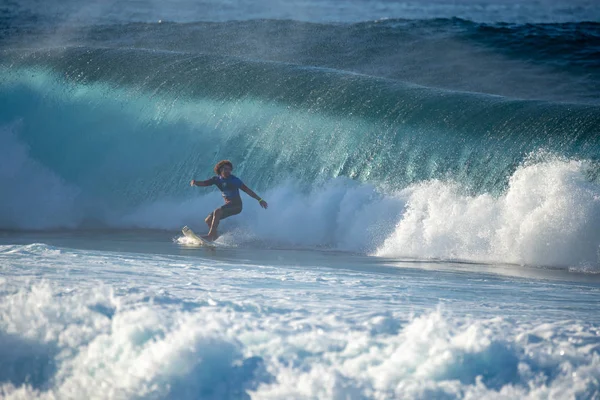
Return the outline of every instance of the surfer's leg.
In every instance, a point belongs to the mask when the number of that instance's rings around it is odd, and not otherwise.
[[[211,239],[214,240],[218,237],[217,231],[218,227],[221,217],[222,213],[222,208],[218,208],[213,211],[212,215],[212,219],[209,232],[207,236]]]
[[[242,210],[242,203],[228,203],[217,209],[206,218],[205,221],[208,224],[210,229],[208,235],[202,237],[208,240],[216,240],[218,236],[217,229],[219,224],[221,220],[228,218],[230,216],[239,214]]]

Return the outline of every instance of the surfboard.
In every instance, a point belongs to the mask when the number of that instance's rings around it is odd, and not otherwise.
[[[192,240],[200,246],[202,246],[212,248],[216,248],[215,244],[206,240],[205,240],[199,236],[196,235],[189,227],[185,226],[182,229],[182,233],[188,238]]]

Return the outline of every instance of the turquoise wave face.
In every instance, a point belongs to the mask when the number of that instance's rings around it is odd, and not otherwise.
[[[254,63],[229,58],[131,50],[68,49],[64,51],[47,51],[9,58],[10,68],[4,68],[1,94],[4,106],[0,113],[4,125],[20,118],[25,121],[20,134],[36,159],[54,168],[67,179],[88,178],[86,170],[95,170],[100,163],[116,182],[130,173],[140,179],[161,177],[157,191],[170,192],[181,183],[176,177],[182,168],[192,168],[192,172],[206,171],[217,160],[224,157],[233,158],[250,180],[265,185],[291,176],[308,183],[341,175],[385,184],[396,188],[427,179],[446,177],[458,180],[477,191],[493,191],[503,188],[515,167],[530,153],[541,149],[570,158],[600,159],[600,107],[506,100],[498,97],[435,90],[359,75],[327,70],[272,63]]]
[[[113,209],[122,209],[161,198],[189,196],[186,185],[191,177],[206,178],[217,160],[227,158],[234,160],[237,174],[259,191],[271,188],[290,179],[306,189],[337,177],[346,177],[388,190],[398,190],[415,183],[436,179],[458,181],[469,193],[502,193],[516,168],[531,154],[542,150],[567,159],[598,160],[600,156],[600,108],[593,106],[510,100],[500,97],[443,91],[336,71],[218,57],[145,51],[78,48],[22,54],[6,52],[0,89],[0,122],[5,128],[4,164],[6,170],[15,170],[18,162],[44,167],[76,192]],[[21,148],[22,160],[7,156]]]

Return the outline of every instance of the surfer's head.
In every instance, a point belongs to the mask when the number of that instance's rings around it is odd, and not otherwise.
[[[214,172],[218,175],[220,175],[226,178],[230,176],[233,169],[233,167],[232,163],[228,160],[221,160],[216,164],[214,168]]]

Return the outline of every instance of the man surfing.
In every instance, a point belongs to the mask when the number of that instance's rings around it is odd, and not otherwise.
[[[251,197],[259,201],[260,206],[267,210],[268,204],[254,192],[249,188],[238,178],[232,174],[233,166],[229,160],[222,160],[217,163],[214,168],[216,175],[209,179],[203,181],[191,180],[190,185],[204,187],[216,185],[222,193],[225,203],[224,205],[216,209],[207,216],[205,220],[209,228],[208,234],[201,237],[208,241],[213,241],[217,239],[218,235],[217,231],[220,220],[224,219],[230,216],[238,214],[242,211],[242,202],[239,189],[243,190]]]

